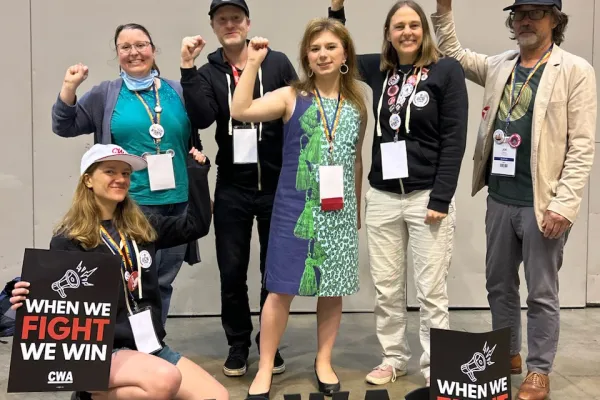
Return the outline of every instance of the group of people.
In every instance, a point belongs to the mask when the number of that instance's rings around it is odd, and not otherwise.
[[[382,53],[358,55],[345,24],[344,0],[331,0],[327,18],[316,18],[307,24],[300,46],[300,78],[286,55],[270,48],[268,38],[248,39],[251,12],[244,0],[212,0],[209,11],[210,24],[221,45],[199,69],[194,64],[207,42],[200,36],[185,37],[181,45],[181,82],[163,78],[155,61],[155,45],[148,31],[138,23],[119,26],[113,38],[120,65],[120,78],[100,83],[78,99],[75,91],[88,75],[87,65],[70,66],[52,111],[53,131],[64,138],[93,133],[95,145],[82,156],[81,175],[71,207],[56,230],[50,248],[66,250],[111,252],[122,257],[122,284],[108,393],[77,393],[78,398],[141,399],[228,399],[228,391],[203,369],[164,344],[165,326],[174,280],[184,260],[191,264],[199,261],[197,240],[206,235],[213,217],[221,287],[222,323],[230,350],[222,371],[229,377],[246,375],[253,328],[248,298],[247,277],[253,221],[256,217],[260,244],[261,295],[260,330],[255,339],[260,355],[258,371],[248,391],[248,399],[269,399],[272,376],[285,372],[285,362],[278,349],[294,296],[316,296],[318,348],[313,367],[319,391],[329,395],[342,389],[332,365],[332,352],[342,317],[342,297],[358,293],[358,230],[361,226],[362,153],[369,108],[360,81],[372,88],[375,124],[368,177],[371,186],[364,194],[369,266],[376,289],[376,332],[382,349],[382,361],[365,376],[368,383],[381,386],[406,374],[411,353],[407,341],[406,289],[407,253],[410,248],[420,310],[421,374],[430,385],[430,328],[449,329],[447,277],[452,255],[455,224],[455,193],[466,143],[469,104],[465,78],[484,87],[484,103],[475,151],[472,195],[488,186],[486,225],[486,285],[494,329],[511,327],[511,373],[522,373],[518,266],[524,262],[528,291],[528,339],[527,374],[516,397],[522,400],[546,399],[559,333],[558,273],[568,233],[577,216],[594,155],[597,99],[594,70],[587,61],[560,48],[568,21],[560,0],[515,0],[505,23],[519,47],[491,57],[462,48],[455,33],[451,0],[438,0],[432,29],[422,8],[412,0],[401,0],[392,6],[384,21]],[[148,352],[139,351],[128,319],[146,307],[161,348]],[[216,122],[217,168],[213,207],[206,176],[212,162],[203,154],[198,132]],[[18,309],[30,289],[28,281],[16,284],[11,301]],[[150,252],[152,263],[138,278],[139,248]]]

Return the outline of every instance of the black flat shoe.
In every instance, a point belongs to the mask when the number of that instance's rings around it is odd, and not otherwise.
[[[248,395],[246,398],[246,400],[269,400],[270,398],[270,392],[266,392],[268,393],[258,394],[252,394],[252,395],[248,393]]]
[[[323,383],[319,378],[316,368],[316,361],[315,359],[314,370],[315,374],[318,384],[318,389],[319,391],[327,396],[331,396],[334,393],[339,392],[341,388],[341,384],[338,376],[338,382],[334,384],[327,383]],[[337,378],[337,375],[334,370],[334,372],[335,373]]]

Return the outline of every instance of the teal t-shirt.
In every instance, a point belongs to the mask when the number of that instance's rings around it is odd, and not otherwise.
[[[529,207],[533,207],[533,188],[530,163],[531,157],[531,148],[533,112],[537,89],[546,64],[544,63],[536,71],[525,88],[518,103],[512,112],[508,135],[518,133],[523,141],[517,149],[515,164],[515,177],[509,177],[490,174],[488,180],[488,192],[494,200],[506,204]],[[505,87],[496,118],[494,130],[498,129],[505,130],[511,87],[510,78]],[[515,74],[516,84],[514,96],[516,98],[522,86],[533,69],[519,66],[516,69]],[[489,162],[489,170],[491,173],[491,166],[493,155],[492,151]]]
[[[160,123],[163,127],[165,132],[160,144],[161,152],[171,149],[175,152],[173,159],[173,166],[176,187],[172,189],[154,191],[150,190],[149,178],[147,169],[133,173],[131,179],[130,195],[140,205],[163,205],[184,202],[188,201],[188,184],[186,160],[191,129],[191,125],[184,106],[177,92],[162,79],[158,93],[162,110]],[[156,155],[156,147],[154,141],[148,132],[152,122],[146,109],[140,99],[123,84],[112,116],[111,125],[112,142],[124,148],[127,152],[140,156],[146,151]],[[153,114],[156,103],[154,91],[150,89],[139,93],[148,105]]]

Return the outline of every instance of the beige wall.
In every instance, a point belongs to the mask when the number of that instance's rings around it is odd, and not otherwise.
[[[4,128],[1,132],[4,151],[0,160],[0,196],[3,205],[0,209],[0,279],[8,280],[19,273],[24,246],[47,248],[53,225],[68,206],[77,176],[80,156],[92,140],[91,136],[69,139],[59,138],[51,132],[50,109],[58,93],[67,66],[80,61],[90,67],[89,77],[79,90],[80,95],[100,81],[117,77],[118,67],[112,45],[113,29],[120,23],[137,22],[147,26],[159,48],[158,62],[164,77],[179,79],[178,57],[181,37],[200,33],[208,40],[207,47],[197,62],[204,63],[206,55],[218,46],[208,24],[208,0],[179,0],[167,3],[157,0],[102,1],[48,0],[3,0],[0,6],[0,41],[3,51],[1,70],[3,94],[0,98],[0,117]],[[481,113],[482,89],[468,82],[470,96],[469,139],[457,193],[458,215],[455,250],[450,277],[449,291],[452,306],[487,307],[484,280],[484,192],[471,199],[469,194],[474,136]],[[561,303],[565,306],[583,306],[587,302],[600,302],[600,246],[594,246],[600,219],[600,167],[596,164],[587,196],[567,247],[561,282]],[[273,48],[286,52],[296,66],[298,57],[298,45],[305,23],[312,17],[325,16],[329,0],[248,0],[251,10],[252,34],[268,37]],[[464,46],[490,54],[497,53],[513,46],[503,25],[505,14],[500,10],[511,0],[456,0],[455,11],[459,36]],[[203,263],[192,267],[184,266],[177,282],[172,308],[172,314],[214,314],[220,312],[218,270],[216,265],[213,230],[201,243]],[[572,16],[564,48],[600,65],[600,29],[593,30],[600,21],[600,14],[593,21],[595,7],[600,7],[600,0],[572,0],[565,3],[565,11]],[[361,53],[379,51],[382,21],[392,1],[380,0],[370,2],[347,0],[347,24]],[[364,228],[361,232],[361,292],[345,301],[346,310],[372,310],[374,295],[368,268]],[[249,287],[253,306],[257,308],[259,283],[257,235],[253,240]],[[216,147],[213,127],[202,132],[207,153],[214,158]],[[371,119],[364,151],[367,172],[369,165],[373,123]],[[296,310],[314,309],[314,299],[299,299],[293,304]],[[435,0],[422,0],[428,14],[435,10]],[[415,304],[412,286],[409,304]],[[214,169],[210,174],[213,189],[215,173]]]

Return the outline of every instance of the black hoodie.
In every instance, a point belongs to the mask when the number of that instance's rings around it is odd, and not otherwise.
[[[235,82],[231,66],[225,60],[222,47],[207,56],[208,63],[199,68],[181,68],[181,83],[188,115],[193,125],[200,129],[205,129],[217,121],[215,136],[218,147],[216,159],[217,171],[217,182],[223,181],[247,188],[256,189],[268,192],[275,192],[282,163],[283,129],[283,119],[262,123],[262,129],[258,133],[258,164],[233,164],[233,136],[229,133],[230,113],[228,101],[227,74],[230,78],[230,87],[232,95],[235,88]],[[263,90],[264,94],[289,85],[297,76],[295,70],[287,56],[280,52],[269,49],[267,56],[261,65]],[[260,98],[260,85],[257,77],[254,92],[254,98]],[[245,125],[233,119],[232,126]]]

